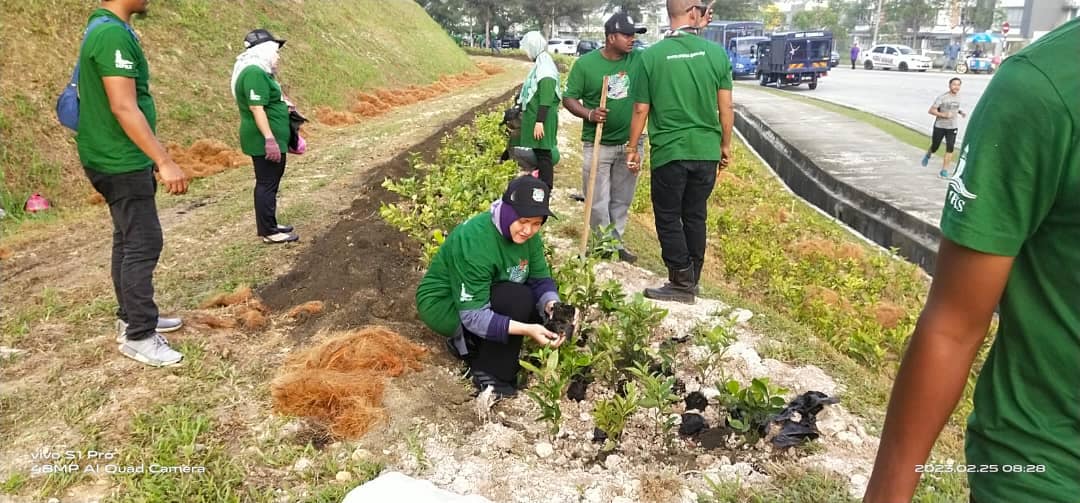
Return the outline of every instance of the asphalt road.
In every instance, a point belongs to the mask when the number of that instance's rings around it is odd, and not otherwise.
[[[783,87],[785,91],[842,104],[899,122],[930,134],[934,119],[927,112],[934,99],[940,94],[948,91],[948,79],[959,76],[963,82],[960,96],[963,111],[971,113],[992,76],[983,74],[960,74],[930,70],[926,72],[901,72],[893,70],[852,70],[842,63],[819,82],[819,87],[811,92],[805,84],[798,87]],[[961,118],[960,137],[962,137],[967,125],[967,119]],[[752,80],[739,80],[738,84],[757,86],[757,82]]]

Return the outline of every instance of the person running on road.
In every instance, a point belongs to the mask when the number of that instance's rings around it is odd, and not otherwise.
[[[637,55],[631,71],[631,91],[635,101],[627,150],[627,163],[633,172],[641,169],[641,157],[636,148],[647,119],[651,149],[651,193],[657,236],[660,242],[663,260],[668,270],[668,282],[660,288],[646,288],[643,295],[649,299],[694,303],[707,245],[706,223],[709,197],[714,188],[718,172],[731,162],[731,144],[734,115],[732,100],[732,67],[724,48],[698,35],[706,23],[709,6],[696,0],[667,0],[667,8],[674,33]]]
[[[557,161],[558,106],[561,98],[558,69],[547,49],[548,43],[539,32],[531,31],[523,36],[520,45],[530,59],[535,62],[523,84],[519,99],[522,107],[522,113],[520,137],[513,145],[532,149],[535,155],[539,178],[552,188],[554,178],[553,169]]]
[[[998,330],[974,388],[974,410],[967,420],[965,464],[943,465],[955,473],[935,474],[940,477],[967,476],[972,502],[1076,502],[1080,494],[1080,375],[1075,371],[1080,358],[1080,210],[1080,108],[1080,62],[1075,53],[1080,44],[1080,19],[1068,22],[1006,60],[987,87],[974,112],[947,195],[940,226],[942,237],[933,283],[896,377],[873,472],[863,502],[873,503],[911,502],[922,472],[942,471],[942,465],[925,464],[937,437],[955,409],[997,309],[999,313]]]
[[[951,161],[959,124],[957,116],[966,117],[966,113],[962,110],[958,96],[961,86],[961,79],[955,77],[949,80],[949,91],[937,97],[927,113],[936,117],[933,127],[931,145],[921,161],[923,167],[927,166],[932,155],[939,149],[942,139],[946,141],[946,152],[943,158],[943,167],[939,174],[943,177],[948,177],[948,167]]]
[[[614,224],[615,238],[620,241],[618,253],[620,259],[629,263],[636,261],[636,256],[622,244],[630,206],[636,190],[637,175],[628,168],[626,152],[633,106],[630,90],[629,70],[634,57],[640,54],[632,47],[636,34],[645,33],[646,28],[637,28],[630,17],[623,13],[616,13],[605,22],[606,43],[602,49],[589,52],[575,62],[567,80],[567,88],[562,103],[570,112],[584,120],[581,137],[583,155],[582,178],[583,193],[587,193],[593,156],[599,156],[593,191],[590,227],[596,229]],[[609,77],[606,108],[599,108],[604,76]],[[594,152],[594,142],[598,122],[604,124],[599,150]],[[643,154],[643,141],[635,146],[639,155]]]
[[[80,72],[78,81],[80,122],[91,127],[79,127],[76,140],[80,161],[91,184],[106,200],[112,220],[111,276],[118,307],[116,324],[118,349],[123,355],[151,366],[162,367],[180,363],[184,356],[172,348],[162,334],[182,327],[181,318],[161,317],[154,296],[153,274],[163,248],[163,236],[155,201],[157,186],[156,173],[168,193],[178,195],[187,192],[189,180],[156,136],[157,110],[149,90],[150,74],[148,61],[130,23],[134,14],[146,14],[148,7],[146,0],[103,0],[87,22],[98,25],[88,32],[79,59]]]

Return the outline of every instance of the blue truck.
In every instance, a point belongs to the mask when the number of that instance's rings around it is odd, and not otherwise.
[[[757,55],[758,43],[769,40],[769,37],[759,36],[732,37],[728,42],[727,51],[729,59],[731,63],[734,78],[745,77],[749,77],[753,78],[757,77],[758,59]]]
[[[833,46],[833,35],[830,31],[776,32],[767,40],[758,42],[757,47],[758,64],[756,72],[761,86],[773,84],[778,88],[787,85],[800,85],[805,82],[811,90],[816,89],[820,78],[827,76],[829,69],[829,62]]]

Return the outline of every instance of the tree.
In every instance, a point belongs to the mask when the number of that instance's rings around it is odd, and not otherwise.
[[[916,45],[918,33],[921,28],[932,24],[938,13],[944,6],[944,0],[893,0],[887,4],[888,17],[894,21],[894,32],[903,34],[910,33],[912,46]]]
[[[843,21],[845,14],[844,7],[834,2],[828,7],[799,11],[793,18],[792,22],[794,27],[799,30],[806,30],[823,29],[832,32],[834,40],[846,40],[848,35],[848,30]]]
[[[764,16],[763,13],[763,8],[768,2],[768,0],[716,0],[713,4],[713,20],[733,20],[737,21],[752,20],[762,20]]]
[[[643,12],[651,12],[661,6],[661,0],[607,0],[605,6],[606,12],[613,12],[617,10],[626,13],[636,22],[640,22],[643,18]]]
[[[539,23],[541,33],[549,37],[554,37],[555,25],[559,20],[567,19],[572,24],[581,22],[587,13],[591,12],[601,5],[604,0],[529,0],[524,3],[523,8],[526,19]]]
[[[786,20],[784,15],[776,4],[770,4],[765,6],[761,10],[761,14],[763,18],[764,26],[764,30],[767,32],[772,32],[780,30],[784,25]]]

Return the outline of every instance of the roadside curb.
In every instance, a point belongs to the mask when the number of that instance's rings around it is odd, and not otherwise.
[[[941,236],[940,229],[831,175],[793,145],[782,138],[762,120],[743,106],[735,104],[735,127],[748,143],[795,194],[874,242],[888,249],[896,249],[898,254],[932,274],[936,261],[936,253]]]

